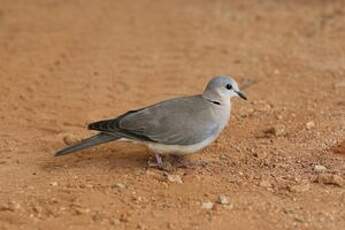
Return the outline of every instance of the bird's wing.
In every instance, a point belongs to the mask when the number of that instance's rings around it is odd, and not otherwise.
[[[189,145],[196,144],[216,134],[219,129],[219,126],[212,110],[212,106],[210,103],[200,96],[192,96],[173,99],[156,104],[155,105],[138,110],[129,112],[120,116],[117,118],[93,123],[89,125],[89,129],[98,130],[103,132],[120,134],[124,137],[132,139],[155,142],[170,145]]]

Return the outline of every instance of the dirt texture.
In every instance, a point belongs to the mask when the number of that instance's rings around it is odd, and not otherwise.
[[[0,0],[0,216],[0,229],[224,229],[345,229],[345,2],[341,0],[328,1],[318,0],[309,1],[291,0],[214,1],[198,0],[157,1],[149,0],[131,1],[39,0],[35,1],[13,0]],[[90,122],[116,116],[131,109],[139,108],[171,97],[197,94],[201,92],[210,78],[220,74],[230,74],[242,84],[255,83],[245,89],[249,101],[234,99],[231,121],[217,141],[198,154],[187,157],[194,165],[191,169],[173,166],[169,172],[148,167],[148,161],[153,158],[145,147],[128,143],[111,143],[56,159],[53,152],[69,143],[91,135],[85,126]]]

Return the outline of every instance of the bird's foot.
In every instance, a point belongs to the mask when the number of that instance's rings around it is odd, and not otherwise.
[[[168,161],[166,158],[164,162],[162,158],[159,154],[155,154],[155,161],[148,160],[148,166],[152,168],[157,168],[161,170],[169,172],[174,171],[179,168],[190,169],[194,170],[195,169],[199,167],[205,167],[207,164],[207,162],[202,160],[192,161],[182,155],[171,155],[166,157],[170,160]]]
[[[155,158],[156,162],[149,161],[148,164],[148,166],[153,168],[157,168],[161,170],[168,171],[172,171],[172,165],[167,161],[164,162],[162,159],[162,158],[159,154],[155,154]]]
[[[178,155],[171,155],[172,160],[174,165],[175,165],[176,168],[182,168],[191,169],[195,168],[193,162],[186,158],[186,157]]]
[[[173,157],[173,162],[175,166],[175,167],[180,168],[191,169],[195,169],[198,167],[204,167],[208,164],[207,163],[206,161],[199,160],[195,161],[195,160],[193,161],[189,159],[182,155],[171,155],[172,159]]]

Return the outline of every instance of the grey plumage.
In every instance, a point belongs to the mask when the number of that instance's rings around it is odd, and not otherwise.
[[[211,143],[216,138],[226,125],[230,117],[231,105],[230,98],[234,96],[239,96],[246,100],[245,95],[240,91],[237,84],[233,79],[226,77],[216,77],[209,82],[203,94],[194,96],[176,98],[164,101],[141,109],[130,111],[113,119],[105,120],[91,123],[87,129],[100,131],[100,133],[85,140],[78,144],[64,148],[56,153],[57,156],[63,155],[77,151],[96,145],[119,139],[130,140],[146,144],[159,158],[159,154],[170,153],[189,153],[197,151]]]

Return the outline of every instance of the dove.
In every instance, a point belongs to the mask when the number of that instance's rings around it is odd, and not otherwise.
[[[163,163],[161,155],[183,155],[195,153],[203,149],[212,143],[220,134],[227,125],[229,121],[231,112],[231,98],[238,97],[247,100],[246,95],[240,90],[236,81],[228,76],[217,76],[210,80],[201,95],[179,97],[166,100],[143,108],[132,110],[114,118],[95,122],[88,125],[88,129],[98,131],[97,134],[81,141],[81,142],[64,148],[56,152],[55,156],[61,156],[88,148],[94,146],[112,141],[130,141],[146,145],[150,151],[154,154],[158,166],[162,167]]]

